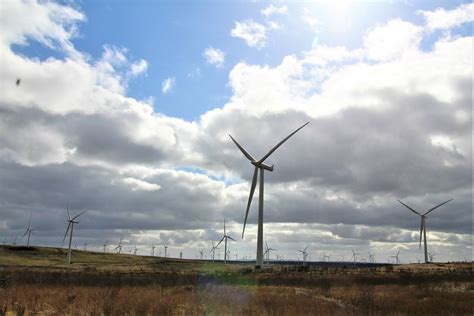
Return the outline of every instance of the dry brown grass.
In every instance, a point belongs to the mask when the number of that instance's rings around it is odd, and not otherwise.
[[[245,266],[216,264],[199,262],[184,262],[184,268],[179,270],[180,262],[156,261],[146,258],[139,268],[132,266],[128,269],[118,261],[114,268],[100,269],[97,264],[77,266],[71,269],[56,265],[36,266],[37,262],[25,266],[8,264],[0,265],[0,315],[195,315],[473,315],[474,285],[472,274],[472,264],[450,264],[383,266],[375,268],[346,268],[278,266],[256,271]],[[111,262],[121,260],[122,256],[104,258]],[[83,254],[85,260],[93,260],[93,255]],[[139,258],[124,259],[130,262],[139,262]]]

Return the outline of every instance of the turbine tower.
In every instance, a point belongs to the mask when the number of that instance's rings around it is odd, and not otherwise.
[[[257,246],[256,268],[261,268],[263,264],[263,217],[264,195],[264,170],[273,171],[273,165],[271,166],[264,164],[264,162],[272,153],[292,136],[308,124],[310,123],[308,122],[303,125],[294,131],[276,145],[265,155],[261,159],[257,161],[230,135],[229,136],[243,154],[254,166],[254,170],[250,193],[247,206],[244,223],[242,237],[244,237],[245,228],[250,207],[257,182],[258,171],[260,170],[259,187],[259,202],[258,223]]]
[[[28,225],[25,232],[22,237],[22,238],[27,235],[28,235],[27,240],[27,245],[25,246],[29,247],[30,237],[31,233],[35,230],[31,228],[31,219],[32,215],[30,212],[30,217]]]
[[[71,249],[73,232],[74,224],[78,224],[80,222],[76,220],[78,217],[85,213],[85,211],[80,213],[77,215],[71,218],[68,208],[68,205],[67,207],[67,214],[68,218],[67,220],[68,224],[62,243],[63,244],[67,235],[68,231],[70,232],[69,240],[68,255],[68,264],[71,264]]]
[[[106,253],[107,242],[106,240],[103,246],[103,253]]]
[[[430,209],[423,214],[420,213],[415,210],[398,199],[397,201],[403,205],[411,211],[420,216],[421,220],[420,230],[419,249],[421,249],[421,244],[422,238],[424,241],[424,249],[425,263],[430,263],[428,262],[432,260],[429,260],[428,255],[427,243],[426,234],[426,219],[428,214],[436,209],[441,206],[453,200],[454,199],[450,199],[450,200],[444,202]]]
[[[153,244],[151,248],[152,248],[151,256],[154,257],[155,248],[156,248]]]
[[[226,263],[228,255],[227,246],[227,240],[230,239],[234,241],[236,240],[226,234],[225,219],[224,220],[224,233],[222,238],[216,246],[216,249],[224,239],[225,250],[224,251],[224,263]],[[220,257],[220,254],[219,255]]]

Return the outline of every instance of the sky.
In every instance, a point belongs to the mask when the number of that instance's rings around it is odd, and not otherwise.
[[[73,215],[86,210],[74,231],[76,247],[100,250],[105,242],[111,252],[123,235],[126,252],[137,246],[139,255],[150,254],[152,245],[157,245],[157,255],[167,245],[172,257],[194,258],[222,237],[224,217],[229,234],[238,241],[230,243],[231,256],[255,258],[258,189],[251,207],[245,237],[241,237],[253,168],[227,135],[232,134],[254,157],[261,157],[275,144],[303,123],[311,122],[276,151],[266,162],[275,165],[274,171],[265,173],[264,235],[276,254],[296,261],[306,244],[311,260],[319,260],[323,253],[330,254],[332,260],[351,260],[352,248],[367,260],[369,251],[381,263],[400,250],[401,262],[415,262],[423,257],[418,244],[420,219],[396,201],[400,200],[422,212],[448,199],[454,200],[431,213],[427,220],[428,249],[440,261],[472,259],[472,26],[474,4],[460,1],[249,1],[132,1],[3,1],[0,7],[0,191],[0,239],[6,243],[25,243],[24,233],[30,217],[34,231],[31,242],[36,245],[60,246],[65,232],[66,204]]]

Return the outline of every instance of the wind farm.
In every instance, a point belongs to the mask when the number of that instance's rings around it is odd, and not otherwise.
[[[473,261],[473,115],[472,106],[474,2],[465,0],[413,1],[153,1],[7,0],[0,4],[0,315],[433,315],[471,315],[474,298]]]

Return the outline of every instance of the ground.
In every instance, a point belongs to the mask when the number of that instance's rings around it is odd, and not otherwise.
[[[473,263],[463,263],[392,265],[315,264],[309,267],[293,264],[273,264],[261,270],[255,270],[252,263],[229,263],[176,259],[78,251],[74,251],[72,266],[67,266],[65,249],[49,248],[0,246],[0,315],[50,315],[159,315],[170,314],[183,315],[193,314],[220,315],[224,314],[263,315],[467,315],[473,315],[474,285],[472,274]]]

